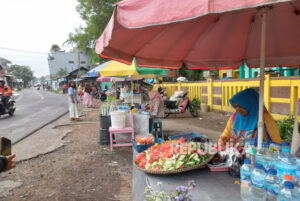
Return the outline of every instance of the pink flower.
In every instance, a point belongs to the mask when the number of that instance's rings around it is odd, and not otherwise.
[[[206,155],[206,154],[202,149],[198,149],[197,152],[199,155]]]

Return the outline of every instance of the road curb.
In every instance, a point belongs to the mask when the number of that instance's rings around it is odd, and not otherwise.
[[[30,136],[39,130],[43,128],[57,120],[67,114],[69,112],[68,110],[64,112],[60,115],[56,117],[50,121],[35,129],[24,136],[16,141],[11,144],[14,145],[18,143],[26,138]]]

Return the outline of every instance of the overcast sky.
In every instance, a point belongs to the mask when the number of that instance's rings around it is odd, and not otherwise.
[[[12,61],[13,64],[27,65],[31,67],[37,77],[49,74],[47,59],[47,54],[37,54],[6,50],[4,48],[47,53],[50,49],[52,44],[57,44],[61,46],[68,38],[68,34],[74,31],[76,27],[84,24],[76,10],[77,0],[0,0],[0,56]]]

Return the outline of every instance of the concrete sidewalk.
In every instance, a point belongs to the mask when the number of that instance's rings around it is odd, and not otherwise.
[[[16,160],[17,162],[37,157],[44,154],[50,153],[63,146],[68,142],[64,140],[65,136],[69,133],[73,131],[72,129],[59,129],[60,127],[76,125],[81,124],[87,124],[94,123],[98,120],[93,121],[89,120],[85,120],[86,114],[90,111],[96,110],[97,109],[83,108],[81,107],[79,110],[82,121],[70,121],[68,113],[41,129],[12,146],[13,148],[12,152],[17,155]]]

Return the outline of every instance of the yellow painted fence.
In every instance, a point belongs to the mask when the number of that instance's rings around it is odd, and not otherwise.
[[[198,98],[201,103],[206,103],[211,110],[220,110],[224,111],[233,112],[234,111],[229,102],[229,99],[236,93],[247,88],[252,88],[250,87],[259,88],[259,78],[253,78],[251,79],[220,80],[216,80],[208,79],[207,81],[199,82],[177,83],[164,83],[162,86],[166,88],[167,94],[170,98],[176,89],[181,89],[185,87],[188,89],[188,95],[191,100],[194,98]],[[265,75],[264,92],[264,103],[266,107],[275,119],[281,119],[285,118],[289,115],[295,115],[295,107],[296,99],[300,99],[300,76],[286,77],[270,77],[270,75]]]

